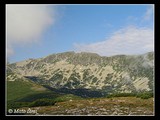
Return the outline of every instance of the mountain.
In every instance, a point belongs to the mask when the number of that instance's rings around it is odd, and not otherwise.
[[[154,56],[153,52],[149,52],[141,55],[117,55],[108,57],[104,56],[99,56],[98,54],[92,53],[83,52],[79,53],[71,52],[66,52],[62,53],[54,54],[41,58],[37,59],[30,59],[23,61],[10,64],[7,64],[7,81],[16,81],[20,79],[25,79],[34,81],[34,82],[44,86],[57,92],[62,92],[73,93],[73,94],[85,96],[86,94],[90,94],[91,98],[95,94],[100,96],[115,92],[126,93],[146,91],[153,91],[154,75],[153,76],[154,64]]]

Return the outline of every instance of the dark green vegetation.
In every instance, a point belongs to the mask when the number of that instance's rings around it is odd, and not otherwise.
[[[38,99],[34,101],[29,104],[29,107],[44,106],[54,105],[55,104],[55,100],[45,98],[41,99]]]
[[[153,93],[151,92],[140,92],[136,93],[115,93],[108,95],[107,94],[107,98],[118,97],[135,97],[143,99],[148,99],[153,97]]]

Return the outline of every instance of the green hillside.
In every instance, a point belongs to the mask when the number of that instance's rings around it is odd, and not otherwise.
[[[7,81],[7,100],[13,100],[20,99],[29,95],[37,94],[45,92],[49,92],[48,90],[38,85],[34,84],[30,82],[22,81]]]
[[[72,95],[73,94],[66,94],[56,93],[42,86],[36,84],[30,81],[25,80],[17,80],[15,81],[7,81],[7,109],[11,109],[25,107],[40,106],[44,106],[53,105],[57,102],[67,101],[71,99],[81,99],[80,97]]]

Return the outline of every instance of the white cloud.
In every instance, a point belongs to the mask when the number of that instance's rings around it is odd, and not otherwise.
[[[153,16],[153,5],[149,5],[146,11],[146,12],[143,17],[143,20],[150,20]]]
[[[55,20],[54,16],[55,14],[53,8],[52,8],[47,5],[39,5],[31,4],[33,5],[23,4],[17,4],[19,5],[13,4],[7,4],[6,7],[6,29],[7,47],[7,56],[9,56],[13,54],[14,52],[14,46],[18,44],[19,45],[26,45],[34,43],[39,41],[41,36],[44,31],[49,25],[53,24]]]
[[[83,52],[81,51],[97,53],[101,55],[108,56],[120,54],[139,54],[144,53],[149,51],[153,51],[154,34],[152,29],[146,28],[138,28],[133,26],[129,26],[129,27],[124,28],[117,31],[113,34],[106,40],[100,42],[89,44],[74,44],[75,50],[78,52]]]

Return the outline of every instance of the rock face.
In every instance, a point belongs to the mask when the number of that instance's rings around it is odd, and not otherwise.
[[[38,59],[31,59],[20,62],[9,64],[7,66],[7,80],[13,81],[22,78],[26,78],[36,82],[43,85],[47,85],[50,87],[57,89],[73,89],[71,90],[80,89],[84,89],[104,91],[109,93],[116,92],[123,92],[148,91],[153,91],[153,84],[154,78],[153,74],[154,66],[154,59],[153,52],[148,53],[140,55],[118,55],[109,57],[99,56],[99,54],[82,52],[83,53],[68,52],[64,52],[66,53],[61,53],[50,55],[46,57]]]

